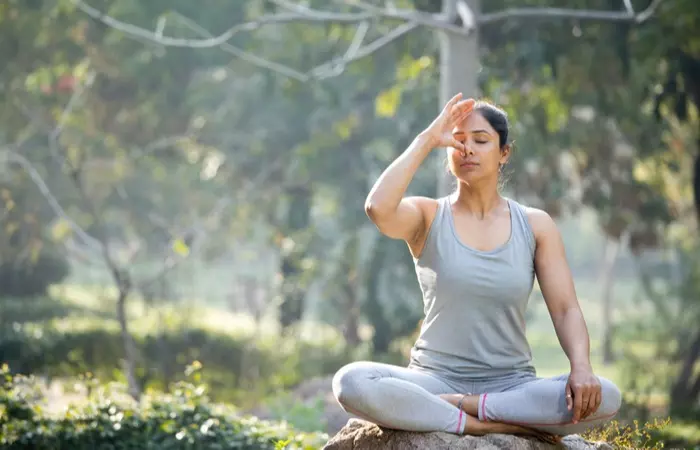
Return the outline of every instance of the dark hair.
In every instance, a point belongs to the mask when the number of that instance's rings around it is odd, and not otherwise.
[[[480,113],[489,123],[494,130],[499,134],[499,147],[502,148],[508,143],[509,127],[507,113],[503,110],[485,100],[480,100],[476,102],[473,110]]]

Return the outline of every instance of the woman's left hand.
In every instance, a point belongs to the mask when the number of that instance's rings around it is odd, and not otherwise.
[[[601,387],[600,381],[593,373],[592,368],[579,368],[571,371],[566,387],[566,391],[567,406],[569,410],[573,410],[573,424],[577,423],[581,420],[587,418],[597,410],[602,400]]]

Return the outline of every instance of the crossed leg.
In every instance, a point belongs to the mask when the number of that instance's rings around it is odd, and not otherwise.
[[[439,378],[417,370],[380,363],[363,361],[351,363],[343,367],[335,374],[332,384],[334,395],[341,406],[349,413],[388,428],[419,432],[440,431],[462,434],[466,418],[464,413],[438,395],[458,392]]]
[[[573,411],[568,410],[565,394],[565,389],[568,378],[568,374],[550,378],[536,378],[500,392],[484,392],[478,395],[467,395],[461,403],[462,409],[469,414],[474,415],[484,422],[491,421],[522,426],[561,436],[580,433],[611,420],[617,413],[621,404],[621,394],[616,385],[606,378],[599,377],[602,389],[602,401],[596,412],[576,424],[572,423]],[[456,406],[463,395],[444,395],[441,397]]]

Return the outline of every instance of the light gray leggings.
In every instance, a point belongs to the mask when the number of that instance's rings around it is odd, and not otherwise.
[[[332,385],[335,397],[346,412],[388,428],[419,432],[440,431],[461,434],[462,430],[457,430],[460,417],[458,408],[440,398],[438,394],[480,394],[478,415],[480,420],[512,423],[560,435],[577,434],[612,419],[620,408],[621,394],[615,384],[605,378],[599,377],[602,387],[602,402],[595,413],[576,424],[570,423],[574,412],[567,410],[565,392],[568,374],[550,378],[539,378],[529,374],[517,373],[492,380],[457,383],[416,368],[408,368],[364,361],[347,364],[335,374]]]

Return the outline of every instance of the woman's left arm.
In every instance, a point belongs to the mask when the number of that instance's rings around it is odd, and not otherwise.
[[[575,291],[572,274],[567,261],[563,242],[556,223],[546,212],[529,207],[528,217],[534,233],[536,242],[535,261],[535,269],[539,285],[552,320],[559,341],[570,362],[571,370],[566,390],[568,408],[573,410],[573,423],[586,418],[597,410],[602,400],[600,381],[593,373],[590,357],[590,340],[587,328]]]

